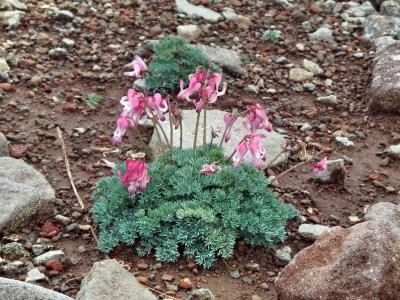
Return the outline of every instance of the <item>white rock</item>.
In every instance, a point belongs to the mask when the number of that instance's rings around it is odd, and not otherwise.
[[[342,159],[338,159],[336,160],[328,160],[327,163],[327,168],[323,171],[319,173],[314,175],[314,180],[321,183],[331,183],[333,182],[338,183],[342,183],[344,182],[345,174],[344,160]]]
[[[319,236],[328,231],[329,231],[330,228],[327,226],[325,226],[317,224],[301,224],[299,227],[298,231],[300,235],[307,239],[309,239],[315,241]]]
[[[202,31],[198,25],[190,24],[188,25],[181,25],[177,26],[177,31],[178,35],[189,40],[194,40],[198,38],[201,34]]]
[[[0,23],[4,23],[2,24],[7,25],[8,28],[14,28],[20,25],[21,19],[25,14],[24,12],[16,10],[12,10],[14,11],[0,11]]]
[[[331,29],[324,27],[322,27],[313,33],[309,34],[310,41],[311,40],[324,41],[334,43],[335,41]]]
[[[335,139],[336,141],[346,147],[353,147],[354,145],[354,144],[348,137],[340,136],[336,136]]]
[[[203,6],[197,6],[190,3],[186,0],[175,0],[176,5],[178,10],[188,15],[188,16],[199,17],[204,19],[210,22],[218,22],[218,21],[223,19],[222,15],[214,11]]]
[[[40,272],[38,268],[34,268],[27,272],[27,275],[25,281],[26,282],[28,283],[35,282],[47,279],[46,275]]]
[[[336,106],[338,103],[337,96],[335,95],[330,95],[326,96],[321,96],[316,98],[316,101],[320,103],[329,105]]]
[[[311,72],[316,75],[320,75],[323,74],[323,69],[316,63],[310,60],[306,59],[304,59],[302,64],[305,69]]]
[[[67,38],[63,38],[62,41],[62,42],[66,47],[71,48],[75,46],[75,41],[71,39]]]
[[[65,255],[63,251],[61,250],[52,250],[38,256],[33,259],[33,263],[36,265],[40,265],[45,263],[46,262],[51,259],[57,259],[61,261],[61,262],[65,260]]]
[[[264,132],[266,138],[263,139],[263,143],[268,153],[266,164],[268,164],[282,149],[286,142],[285,136],[274,131],[270,132]],[[183,149],[192,148],[197,114],[194,110],[183,110]],[[213,141],[214,144],[218,144],[225,128],[225,124],[223,118],[226,112],[218,110],[207,111],[207,143],[210,143],[211,139],[211,127],[215,130],[219,130],[220,132],[219,137]],[[234,150],[236,146],[247,132],[244,130],[242,125],[244,120],[243,118],[238,118],[232,131],[232,139],[227,143],[223,143],[223,149],[226,156],[229,157]],[[156,158],[162,153],[162,147],[159,142],[156,132],[154,130],[150,143],[151,148]],[[201,115],[197,145],[202,145],[203,127],[203,115]],[[161,123],[168,137],[169,137],[170,127],[168,114],[166,114],[166,120]],[[177,128],[174,132],[174,146],[179,146],[179,140],[180,132]],[[287,160],[287,156],[283,155],[273,165],[277,165]],[[250,157],[246,155],[246,162],[250,162]],[[163,144],[165,143],[164,138],[162,138]]]
[[[15,9],[22,10],[26,10],[27,8],[25,4],[18,0],[1,0],[0,3],[0,8],[2,11],[4,7],[5,9],[3,10],[8,10],[10,11]]]
[[[8,142],[5,136],[0,132],[0,157],[5,156],[9,156],[8,146]]]
[[[386,151],[389,155],[395,158],[400,158],[400,144],[396,145],[391,145]]]
[[[295,81],[300,82],[309,80],[313,78],[313,73],[310,72],[301,68],[291,68],[289,72],[289,79]]]
[[[292,249],[288,246],[284,246],[283,248],[277,249],[276,248],[274,255],[275,253],[275,258],[286,263],[289,263],[292,259],[291,255],[292,251]]]

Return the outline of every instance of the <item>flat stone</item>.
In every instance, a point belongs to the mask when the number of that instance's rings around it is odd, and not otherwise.
[[[66,58],[68,53],[67,49],[59,47],[58,48],[50,49],[48,53],[51,58],[56,59],[61,59]]]
[[[34,268],[27,272],[27,276],[26,277],[25,282],[29,283],[36,282],[40,281],[45,280],[47,279],[46,275],[40,272],[38,268]]]
[[[0,276],[0,299],[9,300],[57,300],[72,300],[74,299],[62,294],[45,288],[38,285],[27,283],[21,281],[4,278]]]
[[[314,175],[314,180],[321,183],[344,183],[345,173],[344,160],[342,159],[338,159],[336,160],[328,160],[327,163],[327,168],[323,171],[319,173]]]
[[[205,288],[200,288],[202,289],[197,289],[193,291],[189,294],[188,300],[216,300],[215,296],[214,296],[210,290]]]
[[[0,11],[0,22],[8,27],[8,29],[14,28],[19,26],[22,18],[25,14],[24,12],[17,10],[13,10],[11,11]]]
[[[57,259],[62,262],[63,261],[65,260],[65,255],[63,251],[61,250],[52,250],[38,256],[33,259],[33,263],[36,265],[40,265],[43,264],[52,259]]]
[[[332,30],[326,27],[321,27],[314,32],[309,34],[309,39],[313,41],[323,41],[333,43],[335,42],[335,40],[332,33]]]
[[[400,112],[400,42],[396,42],[386,47],[378,53],[373,71],[372,79],[369,96],[370,100],[369,108],[373,111],[378,112]]]
[[[316,63],[310,60],[306,59],[304,59],[302,63],[303,67],[310,72],[311,72],[315,75],[320,75],[324,73],[322,68]]]
[[[354,144],[348,137],[342,136],[336,136],[335,139],[338,143],[346,147],[353,147],[354,145]]]
[[[56,12],[55,19],[58,21],[69,21],[73,20],[74,16],[74,15],[71,11],[67,10],[59,10]]]
[[[266,137],[263,140],[263,144],[268,153],[266,164],[268,164],[282,149],[286,142],[285,136],[274,131],[270,132],[263,131]],[[196,119],[197,117],[195,110],[183,110],[183,148],[185,149],[192,148],[193,144]],[[220,137],[213,141],[214,144],[218,144],[225,128],[225,124],[223,118],[226,112],[218,110],[209,110],[207,113],[208,124],[207,125],[207,143],[211,143],[211,127],[215,130],[220,130]],[[244,120],[240,116],[233,127],[231,140],[227,143],[223,143],[223,149],[226,156],[229,157],[243,137],[247,132],[242,125]],[[150,142],[150,147],[155,157],[159,157],[162,152],[162,148],[165,143],[164,137],[161,145],[156,132],[154,132]],[[203,138],[203,119],[201,116],[200,121],[198,139],[197,145],[201,145]],[[170,132],[169,117],[167,113],[165,122],[161,122],[161,124],[168,137]],[[180,129],[174,129],[174,145],[175,147],[179,146]],[[287,156],[284,155],[273,163],[273,166],[279,165],[287,160]],[[245,161],[249,163],[251,160],[249,156],[246,156]]]
[[[10,157],[0,157],[0,231],[6,228],[15,229],[31,221],[35,216],[45,220],[53,211],[55,196],[54,191],[43,175],[41,174],[32,167],[22,160],[18,160]]]
[[[0,157],[7,156],[9,156],[8,143],[8,142],[5,136],[0,132]]]
[[[177,34],[182,37],[190,41],[193,40],[194,40],[200,37],[202,31],[198,25],[190,24],[188,25],[181,25],[177,26]]]
[[[285,246],[282,248],[276,249],[274,253],[276,259],[277,259],[282,262],[287,263],[289,263],[292,259],[291,255],[292,251],[292,250],[289,246]]]
[[[323,235],[312,245],[300,251],[286,267],[282,270],[275,283],[280,299],[290,300],[307,299],[397,299],[400,288],[400,260],[398,256],[400,252],[400,229],[399,225],[400,213],[396,213],[394,218],[367,221],[353,226],[347,229],[335,227]]]
[[[223,19],[222,15],[210,9],[203,6],[197,6],[190,3],[186,0],[175,0],[175,3],[177,7],[177,10],[184,13],[189,16],[202,18],[210,22],[217,22]]]
[[[335,106],[338,104],[338,100],[336,95],[330,95],[326,96],[321,96],[316,98],[316,102],[317,102],[328,105]]]
[[[112,299],[125,300],[154,300],[159,299],[154,295],[145,287],[140,284],[135,277],[121,266],[116,260],[110,259],[94,263],[94,264],[89,272],[82,281],[81,288],[76,297],[76,300],[108,300]]]
[[[300,225],[298,231],[300,235],[307,239],[315,241],[316,240],[324,233],[329,231],[330,227],[317,224],[306,224],[306,223]]]
[[[301,68],[291,68],[289,72],[289,79],[295,81],[300,82],[307,81],[313,78],[313,73]]]

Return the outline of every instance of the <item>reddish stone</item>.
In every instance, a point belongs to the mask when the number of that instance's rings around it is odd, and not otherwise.
[[[179,286],[180,288],[189,290],[193,288],[193,285],[190,279],[188,278],[184,278],[179,281]]]
[[[175,278],[174,276],[167,274],[163,274],[161,280],[170,282],[174,280]]]
[[[13,88],[11,84],[7,83],[0,83],[0,89],[1,89],[6,92],[10,92],[13,91]]]
[[[41,230],[40,235],[43,236],[50,238],[55,236],[57,235],[59,231],[58,229],[52,222],[48,221],[42,226]]]
[[[139,282],[140,283],[146,285],[148,285],[149,281],[148,277],[144,276],[137,276],[136,278]]]
[[[45,266],[48,270],[49,269],[57,271],[62,271],[64,267],[62,263],[57,259],[51,259],[47,261],[46,260]]]
[[[28,145],[18,144],[16,145],[12,145],[10,151],[10,156],[16,158],[21,158],[25,157],[26,153],[28,149]]]

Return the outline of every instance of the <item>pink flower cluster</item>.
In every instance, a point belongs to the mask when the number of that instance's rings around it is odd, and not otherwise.
[[[222,88],[223,89],[219,90],[222,80],[222,74],[218,73],[209,74],[208,71],[198,68],[195,74],[189,75],[189,86],[185,89],[183,80],[180,81],[180,88],[181,90],[177,96],[177,99],[181,100],[184,99],[194,104],[197,112],[202,111],[207,104],[212,103],[216,101],[218,97],[224,95],[226,91],[227,86],[226,82],[222,84]]]
[[[134,160],[128,159],[125,164],[126,168],[126,171],[123,175],[121,171],[116,172],[121,181],[123,186],[128,188],[128,191],[131,196],[135,194],[139,191],[145,191],[146,187],[150,180],[150,178],[147,174],[147,165],[139,159]]]

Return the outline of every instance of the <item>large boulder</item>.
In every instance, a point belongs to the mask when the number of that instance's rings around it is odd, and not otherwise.
[[[6,138],[0,131],[0,157],[7,156],[9,155],[8,147],[8,143]]]
[[[370,109],[373,111],[380,111],[393,112],[400,111],[400,42],[396,42],[386,47],[377,54],[376,63],[374,67],[372,81],[370,89]]]
[[[367,16],[364,26],[364,39],[369,42],[373,42],[376,39],[385,36],[389,36],[396,37],[400,30],[400,21],[398,18],[391,16],[373,15]]]
[[[285,136],[274,131],[270,132],[263,132],[267,137],[263,139],[263,143],[268,155],[266,164],[270,163],[273,158],[279,153],[287,142]],[[211,126],[214,131],[219,131],[219,137],[214,140],[212,144],[219,144],[223,132],[225,128],[225,124],[223,118],[226,112],[218,110],[209,110],[207,113],[207,143],[211,143]],[[192,148],[193,144],[197,113],[193,110],[183,110],[183,135],[182,142],[183,148]],[[247,132],[243,127],[243,118],[239,117],[233,127],[231,140],[227,143],[223,143],[223,149],[226,156],[229,157],[234,151],[236,146]],[[150,147],[155,157],[160,156],[165,145],[165,139],[162,138],[161,144],[155,130],[154,131],[150,143]],[[202,145],[203,137],[203,115],[201,115],[197,141],[197,145]],[[166,120],[161,124],[169,139],[170,126],[169,123],[169,116],[166,114]],[[180,129],[174,129],[174,146],[178,148],[180,140]],[[273,167],[287,160],[287,155],[283,155],[273,163]],[[250,162],[250,158],[248,154],[246,157],[246,162]]]
[[[51,290],[44,288],[40,286],[16,280],[9,279],[0,277],[0,299],[3,300],[65,300],[72,300],[74,299],[67,296]]]
[[[33,217],[44,218],[48,217],[53,211],[55,196],[54,191],[44,176],[37,171],[32,167],[22,160],[18,160],[10,157],[0,157],[0,230],[9,229],[13,230],[30,221]]]
[[[357,300],[366,299],[379,299],[392,300],[399,299],[400,291],[400,223],[400,210],[396,210],[394,206],[381,205],[372,209],[370,207],[369,220],[347,229],[335,227],[323,235],[312,245],[304,249],[297,254],[289,265],[284,268],[276,281],[276,286],[279,293],[280,299],[290,300],[329,299]],[[390,208],[394,209],[389,213]]]
[[[76,297],[76,300],[108,300],[112,299],[125,300],[157,300],[157,297],[153,294],[145,287],[140,284],[133,275],[126,270],[115,260],[110,259],[97,262],[94,264],[88,274],[86,275],[81,284],[81,288]]]

